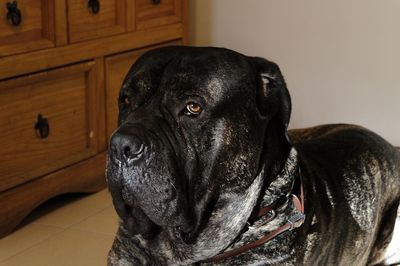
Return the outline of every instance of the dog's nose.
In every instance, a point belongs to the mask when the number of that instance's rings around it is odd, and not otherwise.
[[[118,131],[113,134],[110,143],[111,149],[114,154],[118,160],[122,160],[139,158],[144,151],[145,145],[142,139],[138,136],[132,133],[128,132],[122,132]]]

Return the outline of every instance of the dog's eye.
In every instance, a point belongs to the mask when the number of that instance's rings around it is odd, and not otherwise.
[[[130,107],[131,103],[130,98],[129,100],[129,96],[125,95],[121,97],[121,102],[124,106],[126,108]]]
[[[196,116],[200,114],[202,110],[201,106],[199,104],[194,102],[191,102],[187,104],[186,107],[185,112],[184,110],[185,115],[192,116]]]

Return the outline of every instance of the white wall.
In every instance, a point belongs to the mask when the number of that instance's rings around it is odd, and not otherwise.
[[[265,57],[278,63],[285,77],[292,96],[293,108],[291,123],[291,128],[312,126],[318,124],[342,122],[359,124],[369,128],[380,134],[392,143],[400,147],[400,0],[337,0],[333,1],[319,0],[202,0],[190,0],[191,8],[191,41],[193,45],[226,47],[250,55]]]

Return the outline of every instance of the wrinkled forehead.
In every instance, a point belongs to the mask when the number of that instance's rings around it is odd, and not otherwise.
[[[252,68],[246,58],[238,54],[223,52],[211,52],[199,54],[194,53],[190,54],[183,54],[173,59],[167,66],[163,74],[161,83],[163,87],[170,95],[174,95],[179,98],[194,95],[198,95],[203,97],[210,101],[214,101],[231,96],[245,93],[254,85],[255,79]]]

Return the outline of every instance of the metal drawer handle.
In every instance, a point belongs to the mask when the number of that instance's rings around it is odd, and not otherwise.
[[[93,14],[98,14],[100,10],[100,4],[99,0],[89,0],[88,2],[88,6],[91,10]]]
[[[48,138],[50,129],[47,118],[43,117],[43,115],[42,114],[38,114],[37,122],[36,122],[34,127],[36,131],[38,137],[42,138],[43,139]]]
[[[9,20],[10,21],[12,25],[17,26],[21,24],[22,18],[21,12],[18,8],[18,4],[17,1],[12,1],[14,2],[7,2],[6,5],[8,11],[7,14],[7,20]]]
[[[160,4],[161,2],[161,0],[153,0],[153,4],[156,5]]]

